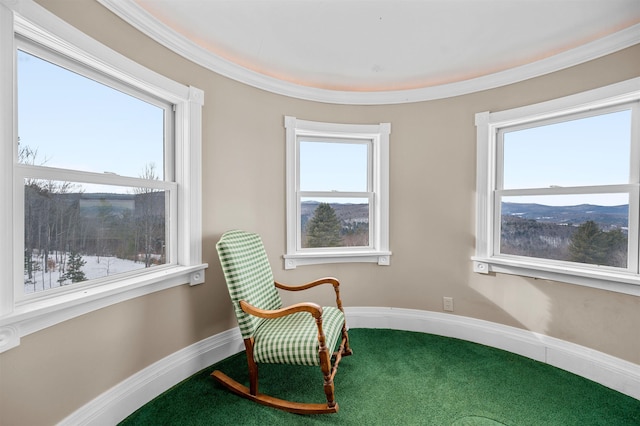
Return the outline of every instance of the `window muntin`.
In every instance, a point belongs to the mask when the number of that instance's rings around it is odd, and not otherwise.
[[[343,262],[376,262],[380,264],[389,264],[388,238],[388,148],[390,124],[368,125],[340,124],[314,122],[285,117],[287,152],[287,252],[284,256],[286,269],[294,268],[298,265]]]
[[[639,247],[640,193],[640,78],[623,82],[547,102],[494,113],[486,112],[476,114],[477,138],[477,191],[476,254],[472,259],[475,273],[497,272],[548,279],[640,295]],[[573,253],[568,253],[570,233],[582,233],[581,243],[589,238],[593,240],[588,246],[593,256],[583,256],[586,249]],[[539,249],[542,243],[547,244],[547,248]],[[602,248],[609,244],[608,252]]]
[[[18,154],[16,170],[24,178],[23,195],[24,199],[23,284],[16,292],[16,300],[28,298],[28,294],[44,291],[55,293],[71,284],[75,286],[151,267],[175,262],[170,250],[172,232],[169,227],[172,192],[176,187],[160,178],[171,175],[164,170],[173,170],[173,165],[164,161],[164,153],[172,150],[171,104],[154,100],[150,104],[151,97],[111,80],[60,55],[21,39],[17,53]],[[132,187],[113,185],[120,176],[137,176],[137,184]],[[93,185],[81,180],[96,173]],[[75,172],[75,178],[55,179]]]

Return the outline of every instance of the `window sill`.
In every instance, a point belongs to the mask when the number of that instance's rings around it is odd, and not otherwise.
[[[390,265],[391,252],[376,252],[368,251],[366,252],[342,252],[320,253],[307,253],[287,254],[283,255],[285,269],[294,269],[298,266],[335,263],[376,263],[379,265]]]
[[[178,266],[139,276],[125,279],[119,281],[33,302],[16,307],[11,313],[0,317],[0,353],[8,350],[19,345],[22,337],[62,322],[111,305],[159,291],[185,284],[196,285],[204,282],[206,263],[193,266]]]
[[[569,264],[565,265],[553,265],[540,262],[524,261],[513,259],[490,257],[492,258],[478,257],[472,257],[474,273],[488,274],[492,272],[509,274],[568,283],[626,294],[640,296],[640,275],[616,271],[609,269],[590,269],[573,267]]]

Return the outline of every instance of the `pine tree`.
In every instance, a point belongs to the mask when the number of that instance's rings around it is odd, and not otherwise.
[[[67,267],[67,271],[59,279],[60,284],[64,286],[64,281],[69,280],[73,283],[81,282],[82,281],[86,281],[87,279],[82,269],[86,262],[79,253],[72,251],[69,256]]]
[[[608,232],[602,231],[598,225],[593,221],[587,221],[578,227],[576,231],[571,238],[571,242],[569,246],[570,260],[576,262],[592,264],[622,267],[626,267],[626,257],[627,237],[619,230],[613,230]]]
[[[627,268],[627,260],[628,238],[620,229],[615,229],[605,233],[604,237],[607,249],[607,258],[605,264],[609,266]]]
[[[340,234],[341,226],[334,209],[327,203],[320,203],[316,209],[313,216],[307,225],[308,247],[336,247],[341,245],[342,241]]]

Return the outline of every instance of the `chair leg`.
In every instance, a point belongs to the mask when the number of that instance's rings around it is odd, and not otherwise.
[[[251,395],[257,396],[258,392],[258,366],[254,359],[253,352],[253,338],[249,338],[244,340],[248,365],[249,372],[250,390]]]
[[[331,362],[329,352],[326,346],[322,340],[319,349],[320,364],[321,370],[323,374],[324,380],[324,390],[326,397],[327,401],[327,405],[329,408],[337,406],[335,399],[335,391],[332,370]]]
[[[348,356],[353,354],[353,352],[351,348],[350,349],[348,333],[346,323],[346,321],[343,325],[342,330],[342,338],[344,342],[343,356]]]

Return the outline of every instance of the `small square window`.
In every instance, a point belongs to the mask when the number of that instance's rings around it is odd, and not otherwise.
[[[388,247],[388,143],[390,128],[388,122],[377,125],[349,125],[312,122],[285,117],[287,132],[287,251],[284,257],[286,269],[306,264],[340,262],[375,262],[388,265],[390,253]]]

